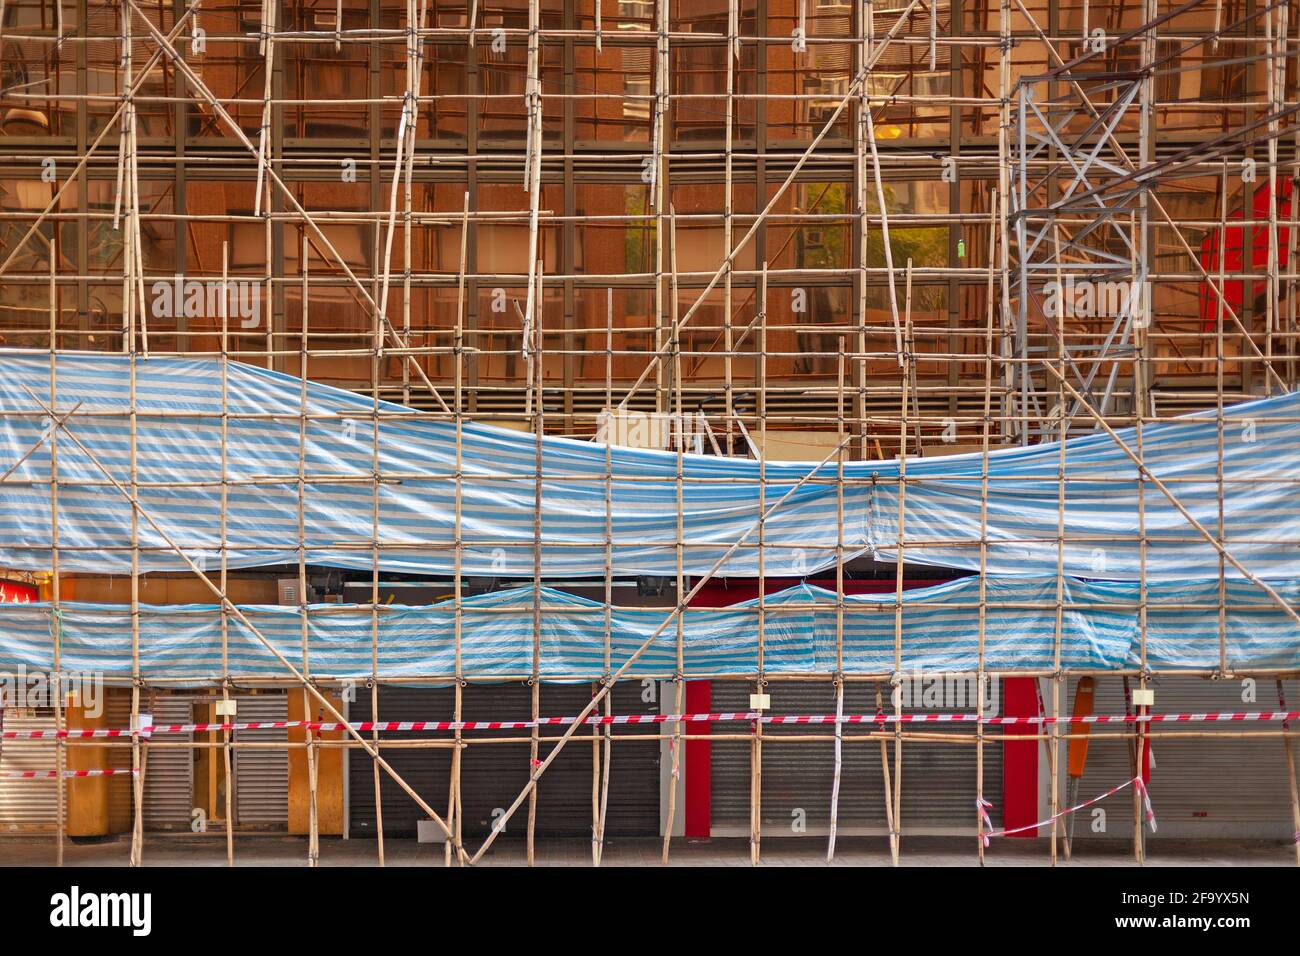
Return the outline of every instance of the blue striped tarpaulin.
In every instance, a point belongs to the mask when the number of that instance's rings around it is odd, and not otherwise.
[[[57,613],[50,604],[0,605],[0,671],[48,671],[53,665],[53,636],[57,625],[64,671],[120,677],[131,675],[130,606],[63,603]],[[901,671],[975,671],[979,662],[979,580],[966,578],[903,593]],[[1137,585],[1088,582],[1066,578],[1062,595],[1061,668],[1110,670],[1140,665]],[[1055,669],[1056,580],[1049,578],[988,579],[985,666],[994,671]],[[139,621],[141,676],[148,681],[221,680],[221,610],[210,605],[144,606]],[[834,593],[802,584],[766,598],[764,610],[765,672],[772,674],[834,674],[838,612]],[[1153,584],[1148,591],[1147,665],[1153,669],[1212,669],[1219,666],[1218,587],[1210,584]],[[532,673],[533,590],[520,588],[463,599],[462,636],[463,675],[478,679],[524,678]],[[427,606],[380,606],[377,611],[378,676],[389,679],[446,677],[455,673],[455,608],[451,601]],[[545,587],[541,590],[541,677],[550,680],[595,680],[604,675],[605,605]],[[1274,603],[1246,582],[1229,582],[1224,629],[1229,666],[1290,669],[1300,665],[1300,630]],[[757,671],[758,600],[716,609],[688,608],[683,617],[682,636],[686,674],[751,674]],[[326,604],[306,608],[309,667],[318,678],[364,679],[372,674],[372,615],[370,607]],[[887,674],[895,671],[895,600],[889,593],[845,596],[843,616],[843,672]],[[669,609],[612,607],[609,613],[612,673],[664,622]],[[241,609],[257,629],[296,666],[302,666],[302,610],[285,606],[249,606]],[[232,616],[228,620],[229,673],[237,677],[288,678],[287,670]],[[627,677],[670,676],[677,671],[675,621],[634,664]],[[1291,602],[1299,597],[1295,585],[1285,585],[1282,593]]]
[[[375,404],[361,395],[246,365],[212,359],[59,353],[52,387],[49,354],[5,349],[0,354],[0,473],[37,447],[6,482],[0,517],[0,566],[43,571],[51,566],[49,423],[36,397],[63,414],[77,408],[68,426],[121,483],[130,480],[132,395],[138,422],[136,467],[141,505],[200,566],[216,567],[220,542],[222,378],[228,397],[228,568],[297,562],[299,415],[306,394],[304,520],[309,564],[370,569],[372,539],[378,538],[382,571],[445,575],[455,572],[457,427],[388,403]],[[1300,401],[1295,393],[1227,408],[1221,429],[1213,413],[1148,423],[1139,439],[1144,460],[1208,530],[1218,534],[1218,447],[1225,479],[1223,541],[1254,574],[1274,579],[1292,578],[1300,527],[1293,482],[1300,460]],[[1145,512],[1147,580],[1209,579],[1219,576],[1219,557],[1108,435],[1101,432],[1065,443],[1065,574],[1118,581],[1139,578],[1138,497]],[[462,574],[530,577],[534,570],[534,435],[468,422],[463,427]],[[689,454],[682,459],[683,571],[701,576],[817,463],[767,462],[765,484],[754,460]],[[988,460],[987,571],[991,576],[1056,574],[1059,446],[1051,443],[992,452]],[[603,574],[606,546],[606,445],[549,435],[542,440],[541,571],[547,577]],[[611,570],[614,575],[675,575],[677,530],[676,453],[615,447],[610,450]],[[906,461],[905,560],[972,570],[979,569],[981,454]],[[66,572],[127,573],[131,566],[130,506],[64,432],[58,432],[60,565]],[[802,576],[835,563],[837,538],[836,466],[832,461],[773,512],[765,527],[766,574]],[[869,552],[891,561],[898,555],[899,461],[844,462],[843,545],[847,556]],[[140,571],[179,570],[187,566],[145,521],[140,522]],[[753,535],[717,572],[735,577],[758,574],[757,537]],[[378,435],[378,528],[372,519],[374,434]],[[1136,451],[1139,436],[1125,428],[1120,438]]]

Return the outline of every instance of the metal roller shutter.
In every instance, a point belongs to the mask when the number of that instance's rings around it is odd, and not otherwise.
[[[1158,830],[1148,838],[1178,837],[1291,839],[1293,834],[1288,770],[1281,738],[1235,738],[1234,733],[1280,729],[1280,723],[1198,723],[1193,725],[1153,724],[1153,732],[1195,730],[1220,735],[1216,738],[1153,740],[1149,789]],[[1259,678],[1256,683],[1257,701],[1242,703],[1243,683],[1239,680],[1212,681],[1194,677],[1167,676],[1148,683],[1155,691],[1155,713],[1277,710],[1277,688],[1273,678]],[[1098,742],[1107,728],[1093,727],[1084,776],[1080,781],[1079,800],[1087,800],[1132,777],[1132,758],[1126,741]],[[1075,823],[1075,837],[1132,837],[1132,791],[1126,790],[1095,805],[1107,811],[1104,819],[1095,817],[1093,808],[1083,811]],[[1099,677],[1096,682],[1095,713],[1124,714],[1123,678]],[[1288,680],[1285,684],[1287,707],[1295,709],[1300,696],[1300,681]],[[1070,679],[1061,703],[1063,713],[1070,712],[1076,680]],[[1061,800],[1065,800],[1065,779],[1060,780]],[[1104,822],[1105,831],[1093,830]]]
[[[902,821],[904,834],[975,834],[976,746],[957,743],[906,741],[903,747]],[[834,743],[822,742],[765,743],[762,750],[762,819],[764,836],[800,835],[794,824],[802,820],[805,833],[825,833],[829,827],[834,768]],[[880,745],[876,741],[844,742],[837,824],[841,833],[887,833]],[[750,743],[721,741],[712,745],[711,811],[713,835],[748,835],[750,822]],[[830,681],[770,683],[771,714],[835,714],[835,691]],[[752,684],[742,681],[713,681],[711,710],[715,712],[747,711]],[[984,799],[1000,805],[1002,786],[1002,755],[1000,742],[989,735],[984,748]],[[872,684],[853,682],[846,684],[844,713],[875,713],[875,690]],[[766,725],[764,731],[765,742],[775,737],[813,733],[830,733],[831,727]],[[735,733],[746,724],[716,724],[716,733]],[[974,733],[973,726],[945,725],[942,732]],[[863,732],[865,727],[848,725],[846,735]],[[893,777],[893,756],[890,752],[890,772]]]
[[[54,829],[57,815],[57,781],[0,779],[0,831],[16,831],[26,829]],[[55,769],[56,745],[50,740],[24,742],[8,740],[0,748],[0,771]],[[129,831],[131,823],[131,777],[108,778],[109,833]],[[128,728],[130,720],[130,691],[109,690],[104,706],[108,726],[112,728]],[[54,714],[32,716],[30,711],[6,710],[3,721],[6,730],[53,730],[55,726]],[[130,747],[107,747],[107,766],[126,770],[130,766]]]
[[[483,835],[490,829],[496,811],[509,805],[528,780],[529,745],[525,743],[472,745],[463,752],[461,787],[465,835]],[[654,835],[659,827],[659,746],[649,735],[645,743],[617,742],[613,745],[606,835]],[[536,832],[543,836],[591,834],[592,763],[590,741],[569,743],[539,782]],[[441,814],[447,806],[450,777],[450,752],[442,749],[388,749],[383,754],[401,776]],[[452,688],[382,687],[379,699],[380,720],[451,719],[454,699]],[[527,719],[531,713],[531,688],[518,684],[465,687],[462,713],[466,720]],[[351,836],[369,836],[375,833],[374,788],[371,761],[363,751],[354,748],[349,759],[349,819]],[[414,836],[423,812],[393,781],[381,773],[381,794],[385,836]],[[591,685],[544,685],[540,691],[543,716],[575,716],[591,699]],[[654,713],[655,704],[641,701],[639,683],[614,688],[614,713]],[[370,719],[370,693],[361,689],[350,711],[355,719]],[[510,820],[504,837],[526,833],[526,812],[522,809]],[[617,728],[617,735],[655,734],[655,725],[627,725]],[[469,732],[476,737],[525,737],[529,731]],[[420,735],[409,732],[382,733],[381,739],[411,739]],[[546,728],[546,736],[560,737],[563,726]],[[540,752],[544,757],[549,748],[544,738]]]
[[[189,830],[191,823],[191,812],[194,806],[193,793],[194,753],[192,749],[177,747],[158,747],[146,742],[144,746],[145,759],[144,788],[144,825],[147,830]],[[141,711],[152,715],[154,725],[189,723],[193,721],[193,703],[189,697],[155,694],[149,702],[141,701]],[[169,734],[162,738],[170,742],[190,742],[193,734]]]
[[[0,831],[51,830],[57,826],[57,782],[52,778],[47,780],[35,779],[0,779]],[[55,769],[57,757],[54,740],[5,740],[0,748],[0,772],[30,771],[46,771]],[[53,710],[6,708],[3,713],[3,728],[8,731],[52,731],[57,728]]]
[[[286,750],[259,749],[247,750],[235,748],[234,752],[235,802],[236,824],[239,829],[261,829],[288,830],[288,756]],[[282,693],[237,696],[237,722],[287,721],[287,696]],[[287,729],[243,729],[234,733],[235,741],[288,742]]]

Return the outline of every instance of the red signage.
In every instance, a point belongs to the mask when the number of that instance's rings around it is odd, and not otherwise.
[[[39,598],[39,592],[36,586],[12,581],[0,580],[0,604],[21,604],[37,602]]]

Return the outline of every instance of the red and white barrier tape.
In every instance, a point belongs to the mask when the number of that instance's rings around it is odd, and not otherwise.
[[[989,846],[988,834],[994,830],[988,810],[992,808],[993,804],[982,797],[976,797],[976,805],[981,821],[981,836],[985,847]]]
[[[1156,832],[1156,821],[1147,789],[1140,776],[1126,781],[1095,797],[1071,807],[1063,809],[1044,819],[1034,823],[1014,828],[999,830],[990,830],[982,834],[984,844],[987,848],[991,837],[1004,837],[1037,829],[1044,826],[1050,825],[1053,821],[1069,815],[1093,805],[1135,784],[1142,796],[1146,818],[1152,832]],[[981,807],[981,815],[986,824],[991,826],[988,816]]]
[[[130,768],[110,768],[106,769],[89,769],[64,771],[63,776],[69,778],[80,778],[110,776],[134,776],[134,771]],[[0,772],[0,779],[51,779],[60,776],[57,770],[32,770],[30,771],[10,771]]]
[[[1157,827],[1153,809],[1146,784],[1139,775],[1135,780],[1143,801],[1146,818],[1153,833],[1157,831]]]
[[[1285,721],[1300,719],[1300,711],[1262,711],[1132,715],[986,717],[965,713],[870,714],[842,715],[837,722],[845,724],[942,723],[982,723],[987,726],[1071,724]],[[681,721],[692,723],[758,721],[765,724],[788,725],[836,724],[836,715],[766,715],[756,712],[730,713],[670,715],[651,714],[608,716],[591,715],[583,722],[588,725],[633,724],[654,724]],[[359,721],[351,724],[357,731],[406,731],[515,730],[572,723],[577,717],[544,717],[537,720],[493,721]],[[145,737],[154,735],[296,728],[306,727],[316,731],[336,731],[346,728],[342,722],[292,721],[247,722],[156,725],[138,732]],[[0,739],[67,739],[132,737],[132,731],[125,729],[88,729],[3,731]]]

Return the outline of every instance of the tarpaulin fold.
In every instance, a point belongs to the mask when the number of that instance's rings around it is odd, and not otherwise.
[[[0,671],[49,671],[57,632],[64,671],[123,677],[132,675],[130,606],[66,603],[0,605]],[[249,621],[297,667],[302,661],[302,614],[306,613],[310,673],[319,678],[365,679],[373,675],[371,607],[325,604],[299,608],[283,606],[243,606]],[[1063,581],[1060,668],[1110,670],[1139,667],[1139,587],[1129,583],[1099,583],[1067,578]],[[979,579],[971,577],[903,592],[901,671],[975,671],[979,661]],[[1055,670],[1057,582],[1054,578],[988,579],[986,587],[985,665],[990,671]],[[223,680],[221,608],[208,605],[142,606],[139,617],[140,676],[149,682]],[[471,679],[518,678],[532,674],[534,590],[518,588],[463,599],[461,613],[462,674]],[[1218,586],[1208,583],[1149,585],[1147,592],[1147,666],[1154,670],[1219,668]],[[764,599],[764,669],[768,674],[835,673],[838,615],[835,593],[803,584]],[[377,613],[377,675],[387,679],[448,676],[455,673],[455,604],[450,601],[427,606],[381,606]],[[596,680],[604,675],[605,605],[550,588],[541,589],[540,674],[543,680]],[[1298,628],[1275,603],[1247,582],[1228,583],[1224,632],[1229,668],[1292,668],[1300,666]],[[757,672],[758,600],[716,609],[687,608],[681,628],[687,674],[751,674]],[[843,672],[886,674],[895,672],[895,595],[845,595],[843,610]],[[664,622],[671,609],[614,607],[608,609],[612,673]],[[289,679],[285,667],[234,617],[227,618],[229,675]],[[676,622],[666,627],[626,676],[667,676],[676,672]],[[1282,595],[1291,603],[1300,598],[1296,585],[1282,585]]]
[[[244,364],[210,359],[75,353],[47,353],[0,349],[0,473],[36,448],[5,483],[0,511],[0,566],[45,571],[51,566],[50,453],[45,403],[62,415],[76,408],[67,428],[125,485],[135,470],[140,505],[200,567],[215,568],[223,541],[221,522],[223,380],[227,403],[225,554],[229,569],[297,562],[299,500],[304,508],[305,558],[312,565],[370,570],[376,541],[383,572],[449,575],[456,571],[457,428],[393,404]],[[907,459],[901,555],[909,562],[978,570],[982,532],[988,531],[988,575],[1056,575],[1059,474],[1064,473],[1064,572],[1078,577],[1130,581],[1142,574],[1137,529],[1141,511],[1147,537],[1146,580],[1217,579],[1220,556],[1108,434],[1097,432],[1057,444],[995,450],[988,458],[987,521],[981,521],[982,454]],[[1292,578],[1300,533],[1294,478],[1300,468],[1300,399],[1293,393],[1210,412],[1170,419],[1117,433],[1192,514],[1254,574],[1275,580]],[[541,572],[550,578],[603,575],[606,559],[606,483],[612,506],[609,569],[613,575],[675,575],[678,513],[676,453],[613,447],[607,479],[605,445],[549,435],[541,439]],[[504,577],[531,576],[534,570],[535,435],[466,422],[461,433],[461,573]],[[702,576],[748,531],[751,538],[718,568],[719,575],[754,576],[758,571],[756,520],[817,467],[815,463],[766,462],[764,483],[754,460],[690,454],[682,457],[681,511],[684,574]],[[128,573],[131,567],[131,507],[66,433],[57,430],[60,567],[67,572]],[[801,577],[835,563],[840,536],[833,460],[771,513],[764,530],[766,574]],[[887,561],[899,557],[899,461],[844,461],[842,544],[846,557],[868,551]],[[183,570],[187,566],[147,521],[139,522],[139,571]],[[306,407],[305,483],[298,482],[300,410]],[[131,411],[136,415],[135,460],[131,458]],[[1221,444],[1223,520],[1219,529]]]

